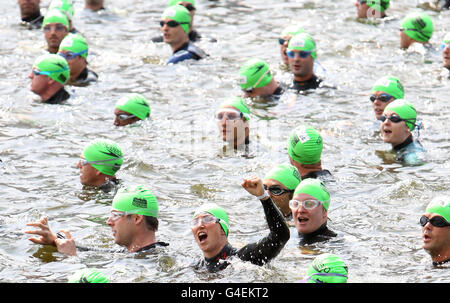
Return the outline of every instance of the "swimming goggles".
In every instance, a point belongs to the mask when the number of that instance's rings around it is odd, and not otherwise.
[[[133,118],[137,117],[136,116],[131,114],[118,114],[120,115],[116,115],[116,116],[119,121],[123,121]]]
[[[52,25],[48,24],[43,27],[43,31],[46,32],[50,32],[52,28],[56,29],[54,30],[59,32],[63,31],[67,31],[67,29],[64,25],[60,24],[56,24]]]
[[[66,69],[65,69],[53,71],[40,71],[34,68],[33,67],[32,71],[35,76],[41,75],[45,75],[48,76],[53,73],[58,73],[66,71],[68,71],[67,67]]]
[[[394,97],[388,94],[384,93],[377,96],[372,94],[369,99],[372,103],[376,101],[376,100],[380,100],[382,102],[387,102],[393,98],[395,98]]]
[[[303,280],[300,281],[304,283],[305,283],[309,281],[309,280],[314,282],[315,283],[327,283],[322,281],[315,277],[340,277],[347,278],[347,275],[335,273],[316,273],[307,277]]]
[[[397,115],[393,115],[389,116],[381,115],[379,120],[381,120],[383,122],[387,120],[389,120],[394,123],[398,123],[402,121],[408,122],[415,121],[415,119],[403,119]]]
[[[170,20],[166,22],[167,21],[160,21],[160,26],[162,27],[166,24],[170,27],[174,28],[180,25],[181,24],[189,24],[189,22],[180,22],[182,23],[172,20]]]
[[[446,43],[442,43],[440,47],[441,50],[445,49],[446,47],[449,48],[450,48],[450,43],[448,42]]]
[[[65,52],[67,53],[58,52],[57,54],[61,56],[67,60],[69,61],[72,60],[78,56],[79,56],[89,51],[87,49],[80,52],[75,53],[73,52]]]
[[[253,91],[262,80],[266,74],[268,74],[270,72],[269,67],[259,78],[255,83],[254,85],[246,89],[243,89],[243,91],[245,91],[247,93],[251,94]]]
[[[313,51],[296,51],[290,50],[286,52],[287,56],[292,59],[293,58],[297,55],[296,54],[301,58],[303,59],[308,57],[312,52]]]
[[[199,224],[200,223],[206,225],[213,223],[218,223],[222,220],[211,215],[207,215],[203,216],[199,216],[191,220],[191,228],[194,228],[198,226]]]
[[[289,206],[292,210],[296,210],[301,206],[308,210],[311,210],[315,208],[323,202],[313,199],[309,199],[302,201],[296,200],[294,199],[289,201]]]
[[[274,186],[268,187],[265,185],[264,184],[264,189],[269,191],[272,195],[277,196],[279,196],[285,193],[295,192],[292,190],[284,189],[278,186]]]
[[[419,221],[420,224],[423,228],[429,221],[433,226],[438,227],[446,227],[450,226],[450,223],[446,221],[443,217],[439,216],[436,216],[430,219],[425,216],[421,216],[421,217]]]
[[[106,162],[113,161],[121,159],[121,157],[119,157],[117,158],[109,159],[93,161],[88,161],[85,159],[80,159],[80,162],[82,166],[84,166],[90,164],[100,165],[104,166],[117,167],[121,168],[121,165],[117,164],[104,163]]]
[[[237,120],[243,117],[243,114],[239,111],[227,108],[226,110],[223,109],[217,112],[216,111],[215,118],[216,120],[221,121],[225,118],[227,119],[225,120]]]

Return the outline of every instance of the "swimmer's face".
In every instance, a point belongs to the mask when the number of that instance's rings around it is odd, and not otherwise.
[[[69,60],[69,59],[65,58],[69,66],[70,72],[70,78],[72,81],[76,79],[84,69],[85,68],[87,64],[86,59],[79,55]],[[65,50],[59,50],[58,53],[66,54],[71,52]]]
[[[450,69],[450,43],[446,43],[444,48],[442,52],[443,62],[443,66],[447,68],[448,69]]]
[[[30,91],[38,95],[43,95],[47,90],[50,84],[50,80],[51,80],[48,76],[44,75],[35,75],[32,69],[28,77],[31,79]]]
[[[289,192],[284,192],[283,194],[279,195],[275,195],[269,190],[267,190],[267,194],[268,193],[272,200],[282,212],[285,215],[283,216],[287,216],[291,213],[291,209],[289,207],[289,202],[291,199],[293,194]],[[272,179],[266,179],[263,181],[263,185],[268,188],[275,187],[277,187],[283,189],[288,190],[286,186],[285,186],[280,182],[276,180]]]
[[[63,39],[68,33],[68,32],[64,25],[60,23],[49,23],[44,26],[44,36],[48,46],[48,50],[52,53],[57,53],[60,44]]]
[[[400,48],[403,49],[408,49],[414,42],[414,40],[407,35],[406,34],[404,31],[400,31],[399,38],[400,36]]]
[[[388,104],[395,100],[396,99],[392,98],[386,102],[381,101],[377,98],[373,103],[372,101],[372,107],[373,109],[377,120],[379,120],[381,115],[382,115],[385,108]],[[370,93],[374,95],[377,97],[381,95],[381,94],[385,94],[385,92],[379,91],[375,91]]]
[[[355,3],[357,14],[357,18],[367,18],[367,12],[369,8],[369,6],[365,3],[359,3],[357,0]]]
[[[401,121],[397,123],[395,123],[388,119],[381,123],[381,135],[384,142],[389,143],[395,146],[404,142],[411,133],[407,125],[406,125],[405,121]],[[388,110],[389,111],[384,111],[383,115],[387,117],[394,115],[398,116],[395,112]]]
[[[248,123],[245,118],[240,116],[240,112],[234,108],[230,107],[225,107],[220,109],[216,115],[216,119],[219,131],[223,141],[227,142],[236,146],[243,144],[245,142],[245,138],[248,136],[248,132],[249,128]]]
[[[212,257],[217,255],[226,243],[227,241],[224,230],[222,228],[219,223],[215,222],[208,223],[204,223],[203,220],[198,220],[198,224],[194,226],[191,226],[191,229],[196,242],[203,253],[205,257]],[[212,216],[209,214],[201,214],[195,218],[201,218],[207,216]]]
[[[294,78],[299,78],[300,81],[306,80],[310,78],[313,74],[314,58],[310,55],[309,54],[306,58],[302,58],[298,55],[296,55],[292,58],[288,58],[289,65],[290,69],[294,75]],[[300,52],[298,51],[293,51],[296,52]]]
[[[286,51],[288,46],[289,40],[292,36],[293,35],[288,35],[281,37],[281,38],[285,40],[284,43],[280,45],[280,52],[283,63],[287,65],[289,64],[288,59],[288,55],[287,57]]]
[[[422,246],[425,250],[429,252],[432,257],[441,255],[450,254],[450,227],[437,227],[433,226],[429,221],[425,226],[422,227]],[[432,213],[426,213],[423,215],[429,219],[440,215]]]
[[[315,231],[322,225],[327,221],[327,212],[320,203],[318,206],[310,210],[307,209],[302,206],[295,210],[292,210],[293,220],[296,228],[299,233],[303,234],[307,234],[311,233]],[[316,199],[308,194],[301,193],[296,195],[292,198],[301,202],[310,199]]]
[[[102,185],[103,181],[100,177],[100,172],[96,169],[90,164],[83,165],[81,160],[77,162],[77,167],[79,168],[80,172],[80,182],[82,185],[89,186],[97,186]],[[80,158],[84,159],[82,156]]]
[[[115,243],[121,246],[128,247],[132,244],[132,240],[134,236],[135,231],[133,223],[133,217],[138,215],[124,215],[120,217],[115,219],[111,216],[107,219],[106,224],[110,226],[112,231]]]
[[[40,8],[40,0],[19,0],[17,1],[20,8],[21,13],[24,17],[31,16],[36,13],[39,12]]]
[[[124,111],[117,108],[115,108],[114,113],[115,116],[114,123],[115,126],[125,126],[136,122],[141,119],[135,117],[131,117],[127,118],[127,116],[130,116],[130,113]]]
[[[171,45],[178,45],[182,43],[187,39],[188,40],[187,34],[186,33],[180,25],[173,27],[169,26],[166,22],[161,28],[161,30],[163,34],[163,41],[168,44]],[[173,20],[168,18],[164,19],[160,21],[167,22]]]

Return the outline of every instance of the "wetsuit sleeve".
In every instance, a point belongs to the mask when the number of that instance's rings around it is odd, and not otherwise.
[[[199,57],[197,55],[186,50],[181,50],[172,55],[169,59],[166,64],[171,64],[169,63],[176,64],[185,60],[193,59],[198,60]]]
[[[249,261],[254,264],[259,265],[263,265],[278,255],[290,237],[290,232],[287,224],[280,210],[276,206],[270,198],[261,201],[269,228],[270,232],[271,233],[256,243],[252,243],[245,246],[238,251],[237,254],[239,258],[245,261]]]

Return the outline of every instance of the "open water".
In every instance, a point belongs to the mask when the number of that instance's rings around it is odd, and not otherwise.
[[[83,1],[75,0],[74,26],[87,38],[90,47],[89,66],[99,74],[100,82],[85,88],[67,87],[72,96],[67,105],[44,105],[30,92],[28,75],[35,58],[45,52],[45,41],[41,30],[29,30],[19,25],[19,11],[16,1],[0,0],[0,237],[0,282],[64,282],[76,269],[96,266],[116,282],[296,282],[304,277],[308,265],[315,255],[328,252],[340,255],[349,266],[349,282],[450,282],[450,271],[432,268],[430,256],[421,248],[421,228],[418,221],[430,199],[439,194],[450,196],[450,132],[449,79],[442,66],[439,45],[450,28],[450,11],[439,12],[418,1],[400,0],[392,1],[387,22],[361,22],[357,20],[353,0],[323,1],[224,1],[198,0],[195,26],[202,35],[217,38],[216,44],[206,40],[196,43],[210,55],[206,60],[170,66],[163,65],[172,52],[166,44],[153,44],[149,39],[159,34],[159,19],[167,1],[136,0],[106,1],[107,12],[99,15],[83,11]],[[206,202],[214,202],[226,208],[229,214],[231,227],[229,241],[237,248],[264,237],[268,233],[261,204],[239,186],[244,176],[263,175],[274,165],[287,161],[286,141],[292,128],[303,123],[311,124],[321,131],[324,143],[322,166],[331,171],[337,181],[330,186],[329,226],[339,237],[324,243],[300,248],[296,233],[292,228],[290,240],[277,258],[263,268],[238,261],[220,274],[196,272],[191,265],[202,256],[190,231],[189,223],[195,208]],[[110,229],[105,223],[109,213],[112,195],[82,188],[76,163],[85,144],[96,138],[106,138],[117,141],[124,151],[125,161],[117,175],[125,185],[138,183],[150,186],[156,194],[160,208],[158,240],[169,242],[171,246],[143,259],[120,253],[81,252],[77,257],[68,257],[28,240],[26,223],[47,215],[53,230],[68,229],[79,244],[115,248]],[[224,152],[213,117],[214,110],[226,97],[239,94],[238,71],[242,63],[253,56],[268,60],[277,80],[289,83],[292,76],[280,68],[278,36],[289,23],[298,23],[316,39],[321,76],[337,89],[324,88],[301,96],[289,91],[277,104],[251,103],[251,157]],[[420,140],[427,151],[428,161],[423,166],[405,167],[391,160],[390,145],[382,143],[368,97],[372,84],[387,73],[399,76],[405,88],[405,98],[414,104],[425,127],[420,133]],[[419,46],[405,52],[399,49],[398,28],[402,17],[411,11],[425,11],[433,18],[435,30],[431,42],[436,50],[426,52]],[[113,125],[114,103],[129,92],[142,93],[149,100],[152,110],[150,119],[136,126],[118,128]],[[49,0],[40,2],[44,13]]]

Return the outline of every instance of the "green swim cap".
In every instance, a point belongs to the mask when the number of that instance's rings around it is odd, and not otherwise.
[[[239,82],[241,89],[256,88],[263,87],[269,84],[273,77],[268,64],[264,60],[256,58],[252,58],[245,62],[241,67],[239,73]]]
[[[316,48],[316,44],[312,36],[307,33],[299,33],[292,37],[289,42],[288,46],[288,50],[294,50],[311,52],[311,55],[315,60],[317,56]]]
[[[299,185],[295,188],[294,196],[301,193],[307,194],[313,197],[317,200],[322,202],[323,207],[328,211],[330,203],[330,195],[327,189],[324,184],[320,179],[309,178],[301,181]]]
[[[171,6],[178,4],[182,2],[187,2],[191,3],[195,8],[195,0],[169,0],[168,6],[170,7]]]
[[[316,129],[311,126],[306,125],[302,125],[295,128],[290,134],[287,144],[288,154],[293,160],[302,164],[314,164],[320,161],[322,152],[323,146],[322,138],[320,134]]]
[[[390,0],[367,0],[367,5],[373,9],[378,11],[383,12],[388,8],[390,4]]]
[[[247,121],[250,120],[250,111],[243,98],[239,97],[228,97],[219,107],[219,108],[230,107],[230,106],[236,109],[241,112]]]
[[[142,185],[134,185],[119,189],[113,200],[112,204],[112,208],[119,211],[127,212],[131,214],[135,214],[154,217],[154,218],[158,218],[158,204],[156,198],[150,189]]]
[[[102,173],[113,177],[120,168],[123,162],[123,156],[121,148],[115,142],[108,140],[99,139],[95,140],[84,148],[83,153],[84,159],[90,162],[93,161],[95,162],[90,164],[96,169]]]
[[[55,23],[59,23],[64,25],[67,31],[69,31],[69,22],[67,16],[59,9],[55,8],[50,10],[46,13],[46,14],[43,20],[42,27],[43,28],[48,24]]]
[[[295,190],[301,180],[301,177],[296,167],[290,164],[280,164],[273,168],[265,175],[264,180],[271,179],[275,180],[279,182],[285,186],[290,190]]]
[[[202,214],[206,213],[210,214],[219,219],[221,219],[219,223],[224,231],[226,236],[228,236],[229,228],[229,223],[228,216],[224,208],[221,207],[214,203],[207,203],[198,208],[195,212],[193,216],[193,218],[194,218]]]
[[[311,262],[308,268],[307,275],[308,275],[307,280],[308,283],[346,283],[348,278],[348,268],[340,257],[336,255],[328,253],[326,253],[318,256]]]
[[[301,33],[305,33],[305,31],[301,26],[297,25],[289,25],[282,31],[280,37],[290,36],[294,36],[297,34]]]
[[[33,64],[33,68],[37,68],[45,75],[46,75],[55,81],[59,83],[64,85],[69,78],[70,74],[70,69],[68,64],[66,60],[62,57],[58,55],[54,54],[47,54],[38,57]]]
[[[95,269],[83,269],[76,272],[68,279],[68,283],[108,283],[110,282],[107,276]]]
[[[433,213],[442,216],[446,221],[450,223],[450,201],[449,197],[442,196],[438,196],[433,199],[428,205],[425,212],[428,213]]]
[[[444,36],[443,43],[450,43],[450,32],[449,32]]]
[[[73,3],[72,0],[52,0],[48,8],[48,10],[54,9],[55,8],[59,9],[65,14],[69,21],[73,19],[74,13]]]
[[[171,19],[180,23],[180,25],[184,31],[188,34],[191,21],[191,18],[189,12],[184,6],[180,5],[172,5],[174,6],[169,6],[163,13],[161,17],[163,19],[167,19],[165,18]]]
[[[65,36],[61,42],[59,47],[59,51],[62,50],[69,51],[75,53],[86,51],[87,52],[82,53],[80,56],[86,59],[88,54],[88,46],[86,40],[81,34],[77,34],[69,33],[69,34]]]
[[[432,37],[433,31],[433,23],[431,17],[424,13],[411,13],[405,17],[401,22],[401,28],[404,30],[405,34],[414,40],[421,42],[427,42]]]
[[[151,110],[149,103],[143,95],[134,93],[122,98],[116,103],[115,108],[122,110],[137,117],[142,120],[149,116],[150,116]]]
[[[393,76],[386,76],[377,80],[371,90],[373,92],[377,91],[381,91],[386,93],[392,96],[396,99],[403,99],[404,95],[404,90],[403,86],[398,78]]]
[[[417,115],[417,113],[413,105],[407,101],[402,99],[398,99],[388,104],[384,110],[384,112],[391,111],[395,112],[400,118],[404,119],[407,126],[411,131],[415,128],[415,124]]]

